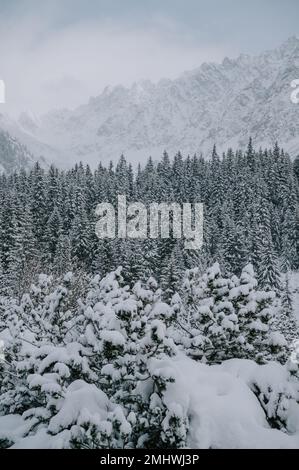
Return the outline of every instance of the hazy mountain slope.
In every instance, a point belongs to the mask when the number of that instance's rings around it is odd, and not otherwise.
[[[26,147],[6,132],[0,129],[0,172],[4,172],[9,173],[15,170],[22,168],[28,168],[33,165],[34,161],[33,155],[28,151]]]
[[[15,139],[25,147],[26,147],[26,151],[29,155],[29,166],[31,166],[33,162],[38,160],[43,166],[47,166],[47,162],[56,161],[58,162],[61,156],[57,147],[54,147],[44,142],[40,141],[36,135],[32,131],[37,129],[36,124],[33,124],[33,115],[23,113],[17,121],[5,114],[0,114],[0,129]]]
[[[209,153],[214,143],[217,143],[219,150],[247,145],[249,135],[253,137],[255,145],[272,145],[276,140],[294,155],[299,153],[299,105],[292,104],[290,97],[292,90],[290,86],[292,80],[299,78],[299,40],[293,37],[276,50],[266,52],[257,57],[241,56],[235,60],[225,59],[222,64],[204,64],[194,71],[187,72],[175,80],[162,80],[157,84],[146,81],[134,85],[129,89],[121,86],[106,89],[100,96],[90,99],[89,103],[80,107],[73,111],[63,110],[50,112],[36,121],[29,116],[23,115],[17,125],[23,140],[27,138],[26,144],[35,153],[38,142],[43,153],[49,160],[55,159],[61,164],[81,160],[94,164],[99,161],[116,160],[123,152],[130,161],[145,160],[149,154],[157,158],[166,149],[171,153],[181,150],[184,154],[197,152]]]

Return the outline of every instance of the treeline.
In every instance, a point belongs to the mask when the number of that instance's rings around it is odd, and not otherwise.
[[[254,150],[251,139],[246,152],[229,150],[220,157],[215,147],[209,160],[205,160],[200,156],[183,158],[179,152],[172,160],[165,152],[160,162],[154,162],[150,157],[143,167],[139,166],[136,173],[123,156],[115,166],[111,163],[107,169],[101,165],[94,171],[80,163],[68,171],[59,170],[52,165],[47,171],[37,163],[30,172],[22,170],[8,176],[3,174],[0,179],[0,283],[2,293],[20,295],[31,283],[36,273],[44,272],[59,276],[67,271],[105,274],[122,264],[128,282],[154,275],[169,297],[175,291],[184,270],[198,266],[202,271],[217,260],[226,274],[239,273],[246,264],[252,263],[256,271],[260,286],[280,290],[280,273],[299,267],[298,232],[298,193],[299,169],[298,158],[294,163],[277,145],[271,150]],[[204,203],[204,247],[200,252],[184,250],[183,241],[171,240],[99,240],[95,234],[95,207],[102,202],[117,203],[117,195],[126,195],[128,202],[139,201],[147,205],[153,202]]]

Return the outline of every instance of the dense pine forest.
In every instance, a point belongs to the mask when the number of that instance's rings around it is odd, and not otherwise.
[[[250,140],[247,152],[229,150],[220,157],[215,147],[209,160],[197,156],[184,158],[179,152],[172,160],[165,152],[160,162],[149,161],[135,170],[122,156],[116,166],[105,168],[101,165],[94,171],[80,164],[65,172],[52,166],[45,170],[37,162],[30,172],[23,171],[1,176],[1,206],[0,385],[0,447],[105,449],[118,448],[220,448],[250,446],[299,447],[299,364],[298,329],[291,280],[299,266],[298,235],[299,159],[293,161],[276,145],[273,149],[255,151]],[[118,195],[126,195],[129,202],[138,201],[148,205],[154,202],[204,203],[204,246],[200,251],[185,250],[183,240],[166,239],[126,240],[99,240],[95,234],[96,206],[103,201],[116,205]],[[222,433],[230,422],[230,433]]]
[[[105,168],[100,164],[94,172],[82,163],[67,171],[62,171],[52,166],[46,171],[37,163],[30,172],[21,171],[8,176],[2,174],[0,189],[1,250],[0,254],[1,290],[3,294],[20,296],[30,285],[36,273],[47,273],[58,277],[69,271],[82,273],[82,278],[87,274],[105,274],[122,265],[127,283],[154,276],[170,296],[176,291],[184,270],[199,266],[202,271],[217,261],[225,274],[239,274],[246,264],[253,263],[261,287],[282,290],[281,273],[297,269],[299,265],[298,238],[298,203],[299,159],[294,162],[276,145],[274,149],[255,151],[250,140],[246,153],[230,151],[219,157],[215,147],[209,161],[197,156],[184,158],[179,153],[171,160],[166,152],[160,162],[155,162],[150,158],[144,167],[139,166],[137,172],[121,157],[117,165]],[[201,251],[185,250],[182,241],[172,240],[99,240],[95,233],[95,207],[102,202],[116,203],[117,195],[126,195],[129,202],[139,201],[147,205],[153,202],[204,203],[204,245]]]

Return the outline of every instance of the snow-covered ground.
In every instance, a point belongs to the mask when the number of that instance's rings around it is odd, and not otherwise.
[[[288,425],[293,431],[291,435],[270,427],[266,418],[265,413],[252,389],[252,384],[257,383],[261,389],[267,389],[270,385],[273,390],[279,391],[286,380],[286,368],[273,362],[261,367],[252,361],[240,360],[230,360],[218,366],[210,366],[199,363],[187,358],[183,355],[179,355],[173,361],[172,365],[175,371],[176,379],[175,383],[170,385],[166,398],[170,404],[180,403],[190,418],[190,426],[188,443],[189,447],[201,449],[214,448],[236,449],[249,448],[279,448],[283,449],[294,448],[299,449],[299,404],[293,403],[289,410]],[[65,446],[65,431],[55,436],[49,436],[43,428],[34,436],[22,437],[27,430],[26,422],[19,416],[7,416],[0,418],[0,439],[6,437],[15,442],[13,449],[28,448],[60,448]],[[63,419],[64,425],[78,420],[78,413],[82,415],[101,410],[102,418],[105,414],[107,406],[105,394],[90,385],[87,395],[81,392],[81,385],[78,380],[72,387],[63,409],[52,425],[59,426],[59,420]],[[169,367],[169,361],[160,364],[160,368]]]

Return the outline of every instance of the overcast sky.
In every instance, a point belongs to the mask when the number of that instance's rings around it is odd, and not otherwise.
[[[41,113],[55,107],[74,107],[87,101],[90,96],[98,95],[106,85],[122,84],[126,85],[143,78],[156,81],[163,77],[174,78],[184,71],[197,67],[204,61],[222,61],[225,56],[235,57],[240,53],[256,54],[279,45],[290,36],[299,34],[299,0],[169,0],[0,0],[0,78],[5,80],[7,91],[6,96],[7,104],[1,106],[0,110],[16,113],[22,110],[30,110],[36,113]]]

